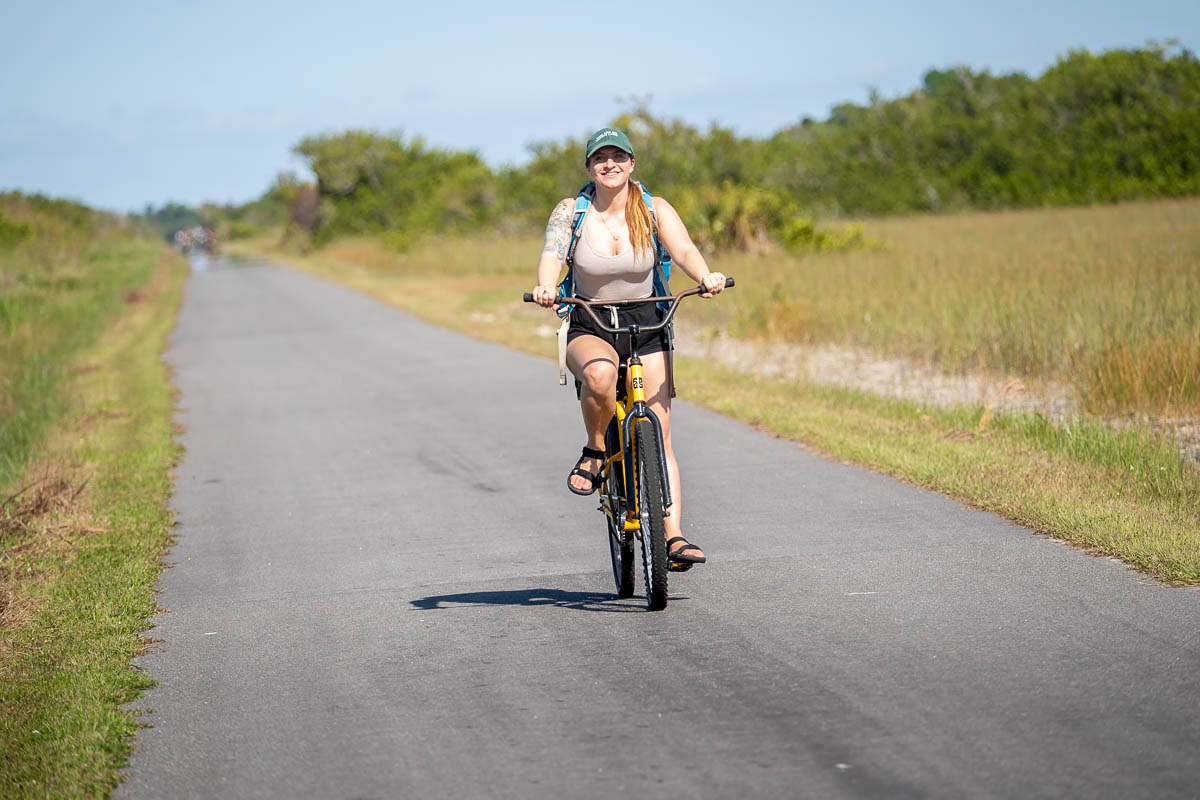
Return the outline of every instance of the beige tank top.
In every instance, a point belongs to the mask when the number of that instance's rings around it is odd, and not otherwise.
[[[638,257],[632,244],[624,251],[614,256],[602,256],[591,247],[584,229],[576,246],[574,268],[574,277],[577,295],[596,300],[611,300],[649,297],[653,292],[653,277],[654,259],[652,251]]]

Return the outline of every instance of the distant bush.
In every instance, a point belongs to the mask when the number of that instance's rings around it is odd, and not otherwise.
[[[93,209],[73,201],[13,191],[0,193],[0,250],[14,251],[0,267],[0,278],[16,272],[29,263],[35,262],[49,266],[59,261],[68,262],[79,252],[90,248],[94,242],[113,233],[123,237],[137,233],[128,220],[118,215]]]
[[[855,223],[845,225],[839,228],[819,228],[813,219],[799,217],[792,220],[781,228],[780,237],[787,248],[794,252],[810,251],[820,253],[846,251],[868,246],[879,246],[879,243],[870,240],[865,236],[862,225]]]
[[[32,237],[33,229],[29,223],[8,219],[0,212],[0,249],[7,249]]]
[[[148,203],[143,212],[136,216],[155,229],[165,239],[170,240],[174,233],[180,229],[206,225],[210,224],[198,210],[181,203],[170,201],[157,208]]]
[[[703,185],[698,187],[682,189],[674,196],[673,203],[696,243],[705,251],[734,249],[755,252],[765,250],[769,232],[779,227],[781,212],[786,206],[786,200],[760,188],[729,182],[721,186]]]
[[[320,202],[315,233],[318,244],[336,235],[396,231],[406,234],[467,229],[489,224],[497,216],[499,193],[495,176],[476,154],[428,149],[419,138],[407,142],[402,138],[361,131],[349,131],[339,135],[305,138],[295,150],[307,159],[317,179]]]
[[[260,228],[246,221],[240,220],[236,220],[229,223],[225,232],[225,238],[232,240],[248,239],[256,235],[261,232]]]

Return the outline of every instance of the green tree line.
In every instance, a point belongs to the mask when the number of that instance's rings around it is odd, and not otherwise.
[[[656,193],[671,199],[698,240],[707,247],[755,248],[773,239],[795,247],[839,247],[862,242],[852,229],[838,234],[815,227],[813,219],[923,211],[1101,203],[1139,198],[1192,195],[1200,191],[1200,61],[1188,50],[1170,43],[1102,52],[1072,51],[1035,79],[1020,73],[1001,75],[960,67],[926,72],[920,86],[902,97],[836,105],[823,122],[807,118],[766,138],[743,137],[715,123],[705,130],[676,119],[660,119],[640,103],[609,123],[628,130],[638,152],[637,176]],[[482,228],[523,229],[542,223],[556,200],[573,193],[586,178],[582,168],[583,137],[534,143],[528,163],[493,171],[476,153],[431,148],[418,138],[353,130],[303,139],[296,148],[317,177],[314,188],[284,176],[256,203],[262,218],[287,214],[318,243],[345,234],[380,234],[401,249],[414,236]]]

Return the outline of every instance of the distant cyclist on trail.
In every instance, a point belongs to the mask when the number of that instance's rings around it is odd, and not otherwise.
[[[650,297],[655,294],[656,238],[682,270],[706,290],[701,296],[709,299],[725,287],[725,275],[710,270],[674,208],[664,199],[652,196],[649,209],[641,185],[631,177],[636,165],[633,147],[624,131],[604,127],[593,134],[586,144],[585,167],[592,181],[584,190],[590,197],[570,266],[575,295],[586,300],[615,300]],[[588,315],[577,308],[571,312],[566,349],[566,363],[577,382],[587,440],[581,456],[568,476],[568,488],[576,494],[589,495],[596,491],[604,458],[605,430],[614,413],[619,363],[628,357],[628,341],[597,330]],[[665,330],[637,335],[648,404],[661,423],[673,505],[665,522],[671,561],[701,563],[707,560],[702,550],[682,537],[682,497],[679,472],[670,434],[669,340]],[[563,198],[550,215],[532,299],[544,308],[554,306],[559,276],[568,259],[576,198]],[[608,307],[614,326],[657,324],[661,316],[654,303],[629,307]]]

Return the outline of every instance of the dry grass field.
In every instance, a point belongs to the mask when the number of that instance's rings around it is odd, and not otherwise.
[[[715,259],[714,264],[744,280],[726,303],[705,305],[703,323],[728,327],[735,336],[812,344],[834,343],[912,359],[948,372],[976,371],[1059,382],[1074,389],[1083,408],[1096,415],[1133,414],[1157,417],[1200,416],[1200,198],[1113,206],[867,220],[866,234],[883,245],[877,248],[809,257],[751,257],[733,255]]]

